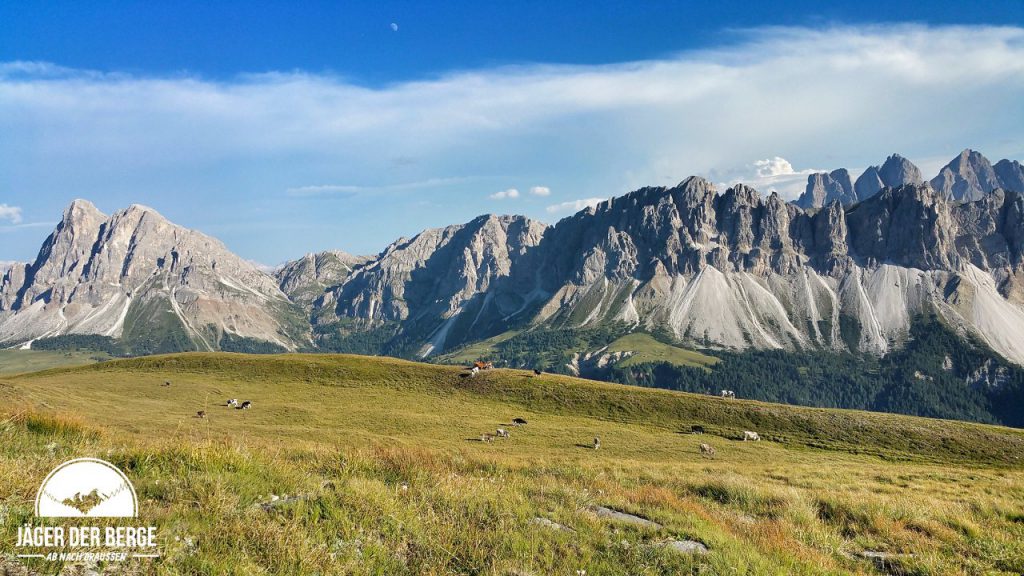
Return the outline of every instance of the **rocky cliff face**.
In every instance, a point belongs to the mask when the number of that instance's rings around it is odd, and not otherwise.
[[[0,285],[0,344],[17,344],[43,337],[70,334],[97,334],[115,337],[156,339],[182,339],[200,349],[217,349],[223,334],[259,339],[292,348],[306,339],[303,328],[296,329],[294,308],[272,279],[229,251],[222,243],[205,235],[172,224],[151,208],[135,205],[107,217],[87,201],[73,201],[31,265],[10,269]]]
[[[859,200],[849,173],[846,169],[838,169],[828,173],[817,173],[809,176],[806,190],[796,202],[796,205],[804,209],[819,208],[837,201],[843,205],[855,203]]]
[[[455,342],[463,342],[466,331],[485,335],[496,321],[522,304],[522,287],[514,287],[511,275],[513,269],[522,266],[543,237],[545,225],[521,216],[500,216],[486,215],[465,224],[424,231],[412,239],[401,239],[393,243],[374,259],[354,272],[344,284],[329,291],[319,306],[318,323],[331,322],[341,318],[357,319],[370,327],[390,322],[405,323],[407,331],[420,337],[423,355],[441,350]],[[494,297],[501,292],[505,297]]]
[[[1021,195],[1004,192],[978,203],[956,205],[924,184],[889,188],[846,211],[837,204],[810,214],[773,196],[765,198],[741,184],[719,195],[708,182],[693,177],[674,188],[649,188],[609,201],[563,221],[548,231],[540,247],[540,267],[545,270],[543,292],[552,294],[533,321],[580,327],[612,321],[631,323],[649,330],[667,330],[683,341],[708,341],[726,347],[852,349],[882,354],[900,343],[916,313],[936,309],[953,325],[977,335],[1006,356],[1024,363],[1024,312],[1015,293],[1021,277]]]
[[[866,200],[886,187],[897,187],[908,184],[921,184],[923,180],[920,171],[916,165],[898,154],[893,154],[880,166],[871,166],[858,178],[855,184],[855,192],[858,200]]]
[[[1024,167],[1020,162],[1003,159],[996,163],[993,167],[1001,188],[1020,192],[1024,192]]]
[[[324,295],[327,290],[343,283],[355,269],[365,264],[371,257],[356,256],[337,250],[312,253],[294,261],[288,262],[275,271],[274,276],[278,281],[280,289],[294,302],[309,310],[315,301]]]
[[[943,195],[947,199],[970,202],[979,200],[996,188],[1002,187],[998,177],[989,161],[982,155],[975,151],[967,149],[962,152],[941,170],[939,174],[931,180],[932,187]]]

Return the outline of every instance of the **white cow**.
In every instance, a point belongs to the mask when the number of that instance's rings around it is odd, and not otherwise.
[[[760,441],[760,438],[757,432],[749,431],[744,431],[744,441]]]

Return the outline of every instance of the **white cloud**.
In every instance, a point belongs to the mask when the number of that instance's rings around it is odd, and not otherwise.
[[[725,188],[740,183],[750,186],[765,194],[777,192],[786,200],[796,199],[806,188],[807,177],[813,173],[827,171],[811,168],[796,170],[788,160],[779,156],[758,160],[742,168],[713,172],[713,178],[718,181],[718,187]],[[851,170],[854,180],[858,174]]]
[[[547,212],[552,214],[563,213],[574,213],[589,207],[593,207],[607,200],[606,198],[587,198],[570,201],[548,206],[546,209]]]
[[[0,64],[0,156],[3,160],[4,190],[33,190],[32,199],[4,199],[34,213],[49,205],[56,214],[71,190],[113,207],[133,202],[188,207],[192,225],[232,221],[275,226],[290,217],[294,236],[261,240],[276,252],[251,254],[274,262],[338,241],[338,230],[364,243],[357,248],[367,251],[424,227],[456,222],[486,209],[483,190],[498,190],[511,181],[543,182],[556,189],[589,190],[592,196],[614,196],[645,185],[672,184],[688,176],[724,174],[738,166],[757,188],[797,194],[810,167],[829,169],[879,164],[894,151],[911,158],[950,158],[968,145],[993,159],[1024,156],[1024,27],[900,26],[774,28],[730,33],[720,47],[680,53],[657,60],[593,66],[524,65],[456,72],[420,80],[366,88],[334,75],[297,72],[257,74],[215,81],[185,74],[159,77],[65,69],[51,64],[24,62]],[[366,202],[345,213],[331,213],[308,199],[353,193],[365,197],[395,189],[388,184],[443,179],[452,175],[476,174],[485,184],[411,188],[436,206],[412,209],[414,198],[398,210],[394,202]],[[787,158],[792,174],[779,162],[751,168],[753,159]],[[231,243],[243,253],[248,238],[240,234]]]
[[[489,198],[499,200],[506,199],[513,199],[518,198],[520,194],[518,190],[514,188],[508,188],[510,189],[503,190],[490,195]]]
[[[762,177],[768,177],[793,174],[794,170],[792,164],[787,160],[778,156],[768,159],[758,160],[753,163],[757,176]]]
[[[5,204],[0,204],[0,220],[6,220],[13,224],[19,224],[22,220],[22,209],[16,206],[12,206]]]
[[[545,197],[550,196],[551,192],[550,188],[545,186],[535,186],[530,188],[529,193],[535,196]]]

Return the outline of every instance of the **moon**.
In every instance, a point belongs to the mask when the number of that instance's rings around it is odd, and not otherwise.
[[[390,25],[391,30],[395,32],[399,31],[399,27],[397,23],[393,22]]]

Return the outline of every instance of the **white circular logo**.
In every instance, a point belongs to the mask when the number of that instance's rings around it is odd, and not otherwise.
[[[108,462],[94,458],[79,458],[62,463],[46,477],[37,493],[35,511],[36,517],[136,517],[138,511],[136,493],[129,479],[116,467]]]

